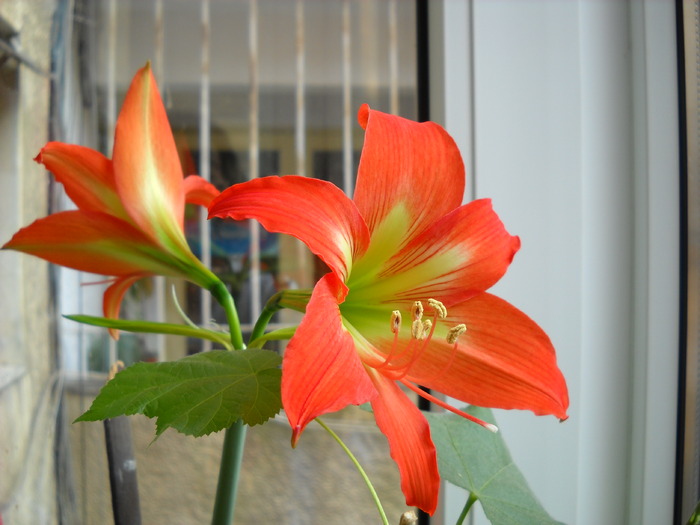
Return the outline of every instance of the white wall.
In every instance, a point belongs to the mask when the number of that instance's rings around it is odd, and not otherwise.
[[[674,5],[661,0],[631,2],[522,0],[447,0],[433,4],[432,43],[443,57],[434,64],[434,120],[442,120],[461,145],[470,176],[470,197],[490,197],[509,231],[520,236],[523,246],[505,278],[493,290],[535,318],[552,337],[571,392],[570,420],[563,424],[527,413],[498,412],[497,417],[515,460],[552,516],[569,524],[629,525],[671,523],[673,508],[678,329],[678,183]],[[454,523],[464,503],[464,494],[448,490],[445,523]]]

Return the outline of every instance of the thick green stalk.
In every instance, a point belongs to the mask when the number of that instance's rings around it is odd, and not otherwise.
[[[237,489],[242,461],[247,426],[241,420],[237,420],[234,424],[225,431],[225,435],[220,467],[216,496],[212,520],[212,525],[230,525],[233,520],[237,493]]]
[[[241,420],[239,420],[226,430],[221,458],[219,475],[212,520],[212,525],[230,525],[233,520],[239,478],[241,467],[247,427]],[[213,295],[225,310],[230,332],[231,342],[235,350],[241,350],[245,349],[238,317],[234,301],[224,284],[220,282],[210,290]]]
[[[471,508],[478,498],[471,492],[470,495],[455,525],[462,525]]]
[[[216,497],[212,520],[212,525],[230,525],[234,515],[238,481],[239,479],[247,426],[239,420],[226,430],[222,453]],[[220,282],[209,290],[224,308],[230,329],[231,341],[235,350],[243,350],[245,346],[243,340],[237,313],[233,299],[224,284]],[[276,294],[266,305],[254,327],[250,339],[252,341],[262,336],[268,324],[275,312],[287,306],[283,300],[284,294]],[[303,306],[304,300],[308,300],[308,293],[297,293],[289,295]],[[291,305],[298,306],[295,301]]]

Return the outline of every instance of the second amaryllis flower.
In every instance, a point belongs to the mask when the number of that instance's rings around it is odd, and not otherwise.
[[[117,318],[124,292],[136,281],[150,275],[182,276],[209,290],[221,285],[219,279],[203,266],[190,250],[183,231],[185,202],[207,206],[219,192],[212,185],[194,174],[184,179],[176,144],[150,66],[146,65],[135,76],[127,93],[116,125],[113,158],[109,159],[97,151],[85,147],[55,142],[48,143],[35,159],[54,174],[78,209],[56,213],[41,219],[20,230],[2,247],[28,253],[62,266],[111,277],[112,284],[107,288],[104,297],[104,316]]]
[[[210,216],[259,220],[267,230],[295,235],[326,263],[331,271],[317,283],[306,308],[306,313],[283,357],[282,399],[296,443],[307,424],[316,417],[352,404],[371,402],[377,423],[389,441],[391,453],[399,468],[406,502],[433,514],[437,505],[439,482],[435,450],[427,421],[402,389],[407,388],[423,396],[419,384],[470,404],[488,407],[527,409],[565,419],[568,405],[567,385],[557,365],[552,343],[539,326],[514,306],[486,292],[506,271],[521,242],[507,232],[487,199],[461,205],[465,183],[464,168],[457,146],[443,129],[434,123],[417,123],[362,107],[358,117],[366,132],[353,201],[328,182],[294,176],[261,178],[226,189],[210,206]]]

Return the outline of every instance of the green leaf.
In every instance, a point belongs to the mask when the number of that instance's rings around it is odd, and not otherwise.
[[[281,371],[279,367],[282,358],[272,351],[252,349],[239,351],[214,351],[197,354],[172,362],[152,363],[137,363],[120,372],[102,388],[89,410],[75,421],[93,421],[140,413],[156,419],[156,436],[171,426],[186,435],[201,436],[227,428],[238,419],[249,425],[261,424],[281,410],[280,385]]]
[[[696,506],[693,513],[689,519],[687,523],[687,525],[700,525],[700,501],[699,501]]]
[[[129,332],[167,334],[198,338],[208,340],[219,343],[230,349],[231,345],[228,333],[218,332],[201,328],[197,328],[178,324],[144,321],[136,321],[106,318],[102,317],[83,315],[65,315],[64,317],[71,320],[85,324],[108,328],[113,328]]]
[[[500,432],[493,433],[476,424],[452,413],[428,414],[432,437],[437,449],[439,468],[442,477],[452,483],[467,490],[479,499],[487,517],[493,525],[537,525],[560,524],[546,512],[529,487],[524,477],[513,461]],[[466,411],[484,421],[496,424],[491,410],[470,406]]]

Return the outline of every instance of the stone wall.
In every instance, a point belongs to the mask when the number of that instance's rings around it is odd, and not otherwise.
[[[57,405],[54,348],[52,341],[52,316],[50,312],[50,285],[48,265],[41,260],[11,252],[0,252],[0,514],[6,525],[52,524],[57,522],[54,464],[54,433]],[[50,83],[48,78],[10,59],[0,69],[0,242],[7,242],[14,231],[47,213],[49,180],[44,169],[31,160],[48,139]],[[50,28],[55,2],[46,0],[0,0],[0,16],[19,32],[16,41],[23,55],[48,72],[50,60]]]

